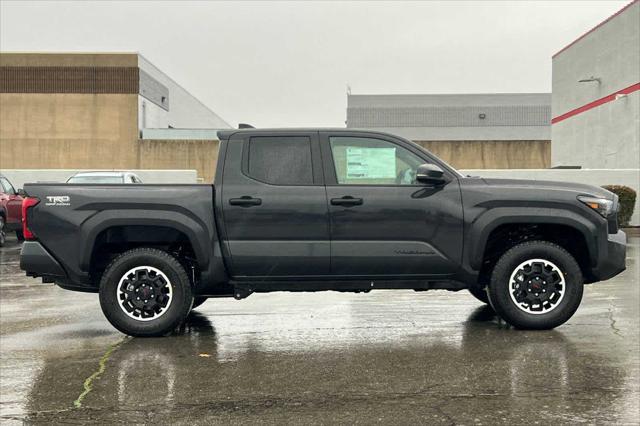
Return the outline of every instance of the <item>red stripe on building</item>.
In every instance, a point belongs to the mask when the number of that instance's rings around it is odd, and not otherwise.
[[[554,124],[581,113],[597,107],[604,104],[615,100],[617,95],[627,95],[636,91],[640,90],[640,83],[637,83],[604,97],[572,110],[554,118],[550,121]]]
[[[614,18],[619,15],[640,0],[634,0],[628,4],[620,10],[602,22],[586,32],[582,35],[566,46],[552,56],[553,59],[558,55],[566,50],[581,40],[588,35],[595,31]]]

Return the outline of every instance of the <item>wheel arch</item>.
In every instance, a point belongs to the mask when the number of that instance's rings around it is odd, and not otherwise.
[[[81,270],[90,271],[96,256],[96,252],[106,236],[120,234],[137,236],[131,241],[121,240],[129,248],[137,246],[165,244],[170,244],[174,242],[188,242],[199,267],[203,270],[208,269],[210,256],[210,247],[207,243],[207,238],[210,234],[209,230],[205,228],[187,216],[163,211],[146,211],[142,214],[131,215],[120,212],[109,211],[97,214],[88,219],[81,228],[83,246],[81,251],[82,255],[80,264]],[[141,231],[144,236],[140,238]]]
[[[554,235],[547,230],[565,231],[581,238],[579,245],[584,248],[588,259],[576,259],[581,263],[581,267],[593,266],[597,263],[598,247],[596,226],[585,218],[572,212],[558,209],[543,209],[538,209],[537,214],[515,212],[508,209],[496,209],[482,216],[472,224],[469,232],[471,236],[466,255],[470,266],[474,270],[482,270],[488,246],[497,233],[506,228],[521,229],[525,227],[535,228],[532,232],[541,232],[545,235]],[[574,256],[578,253],[573,252]]]

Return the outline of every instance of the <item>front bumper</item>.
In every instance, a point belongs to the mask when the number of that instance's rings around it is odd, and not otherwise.
[[[67,277],[67,275],[62,267],[40,243],[36,241],[25,241],[22,247],[20,259],[20,268],[26,272],[28,276],[58,279]]]
[[[609,279],[617,275],[626,269],[626,251],[627,239],[626,235],[623,231],[619,231],[615,234],[608,234],[606,245],[606,252],[601,254],[600,259],[597,266],[591,270],[595,280],[593,281],[601,281]]]

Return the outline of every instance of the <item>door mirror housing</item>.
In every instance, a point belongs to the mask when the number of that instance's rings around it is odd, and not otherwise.
[[[16,195],[18,195],[22,197],[26,197],[27,195],[25,191],[23,191],[25,190],[21,188],[16,191]]]
[[[436,185],[441,185],[445,183],[444,172],[438,165],[426,163],[418,166],[416,173],[416,179],[418,182],[431,184]]]

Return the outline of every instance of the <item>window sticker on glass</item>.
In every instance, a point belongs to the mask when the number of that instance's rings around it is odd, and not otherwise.
[[[397,174],[396,169],[396,148],[371,148],[347,147],[346,151],[347,169],[347,179],[375,179],[396,178]]]

